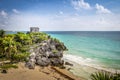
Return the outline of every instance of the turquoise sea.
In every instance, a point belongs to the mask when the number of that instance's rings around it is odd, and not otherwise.
[[[46,33],[50,34],[51,36],[56,38],[63,42],[67,47],[68,48],[68,52],[67,50],[64,55],[64,59],[68,60],[69,61],[73,62],[74,66],[75,65],[71,71],[72,72],[76,75],[82,77],[86,79],[89,79],[90,73],[91,73],[96,69],[104,70],[112,72],[116,72],[116,71],[120,72],[120,31],[50,31],[52,32],[47,31]]]
[[[64,57],[70,61],[75,62],[73,63],[79,64],[76,69],[74,68],[73,68],[75,72],[73,73],[77,73],[78,77],[79,76],[81,72],[80,72],[81,70],[79,65],[91,67],[95,69],[105,70],[108,71],[113,72],[120,71],[120,32],[118,31],[72,31],[64,32],[66,31],[61,31],[59,32],[47,32],[47,33],[63,42],[67,46],[68,50],[65,54]],[[89,70],[85,67],[81,67],[83,68],[83,72],[81,73],[85,73],[84,70],[88,70],[85,72],[89,72]],[[85,77],[84,75],[81,77]],[[85,68],[87,69],[84,69]]]

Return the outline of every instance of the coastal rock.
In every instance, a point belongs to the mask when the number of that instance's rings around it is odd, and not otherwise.
[[[63,59],[62,61],[63,53],[63,52],[66,48],[63,43],[61,43],[56,40],[49,39],[49,40],[42,41],[42,42],[33,47],[34,46],[30,47],[30,51],[29,52],[31,53],[29,57],[28,62],[26,62],[26,66],[31,69],[34,69],[35,68],[35,64],[39,65],[40,66],[46,66],[50,65],[57,66],[65,64],[64,63]]]
[[[29,57],[29,59],[35,59],[36,55],[34,52],[32,52]]]
[[[51,61],[47,58],[45,57],[41,57],[43,58],[37,60],[36,63],[41,66],[48,66],[50,62]]]
[[[0,72],[6,74],[7,72],[8,71],[4,69]]]
[[[52,58],[51,61],[51,65],[55,66],[59,66],[64,64],[64,61],[60,59],[56,58]]]
[[[56,58],[63,57],[63,53],[64,52],[60,51],[55,53],[50,53],[48,57],[51,58]]]
[[[35,63],[36,61],[31,59],[24,65],[30,69],[34,69],[35,67]]]
[[[73,66],[73,64],[68,62],[65,62],[65,65]]]

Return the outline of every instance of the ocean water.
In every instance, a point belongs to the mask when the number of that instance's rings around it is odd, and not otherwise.
[[[107,32],[103,31],[99,32],[91,31],[69,31],[67,32],[64,31],[60,32],[47,32],[47,33],[63,42],[67,46],[68,50],[69,51],[65,52],[64,57],[66,59],[73,62],[78,66],[72,69],[74,69],[73,72],[76,73],[77,73],[78,76],[80,76],[81,71],[80,67],[83,66],[82,68],[84,68],[82,73],[86,74],[85,73],[90,71],[90,69],[88,71],[88,67],[89,68],[97,69],[104,70],[112,72],[120,71],[120,32],[118,31],[114,32],[108,31]],[[85,77],[84,75],[81,77]],[[84,71],[87,70],[86,72]],[[76,72],[74,72],[75,70]]]

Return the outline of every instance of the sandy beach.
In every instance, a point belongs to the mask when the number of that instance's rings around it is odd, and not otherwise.
[[[48,66],[50,67],[43,67],[45,68],[37,66],[36,65],[35,69],[29,69],[24,66],[24,63],[19,63],[18,65],[18,69],[10,69],[9,68],[8,73],[5,74],[1,73],[0,74],[0,80],[81,80],[79,78],[75,76],[71,73],[65,69],[61,69],[54,67]]]

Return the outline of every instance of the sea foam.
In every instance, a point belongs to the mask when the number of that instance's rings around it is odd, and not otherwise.
[[[84,58],[80,56],[73,55],[69,54],[64,54],[64,55],[63,59],[71,62],[74,64],[74,63],[84,66],[90,67],[97,70],[102,70],[114,73],[116,73],[116,71],[119,73],[120,73],[120,70],[114,70],[116,69],[109,68],[105,66],[103,66],[99,63],[96,63],[98,62],[93,59],[89,58]]]

